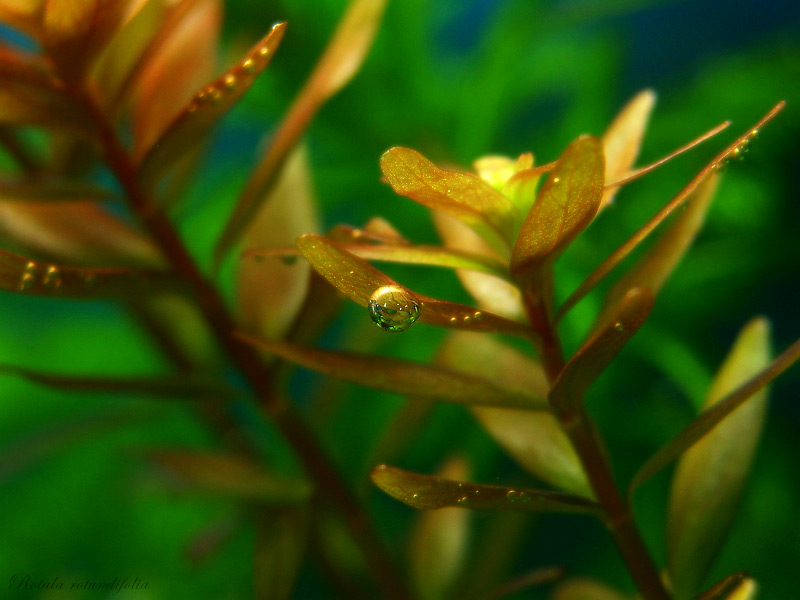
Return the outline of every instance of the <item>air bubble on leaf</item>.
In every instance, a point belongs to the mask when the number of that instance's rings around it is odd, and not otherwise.
[[[42,280],[42,284],[47,287],[57,288],[61,286],[62,281],[61,279],[61,275],[57,267],[50,265],[52,266],[48,267]]]
[[[461,505],[465,505],[469,503],[469,498],[465,496],[457,500],[457,504]]]
[[[507,500],[512,503],[517,502],[520,498],[520,494],[518,491],[514,490],[509,490],[506,495]]]
[[[614,326],[615,330],[620,333],[624,331],[624,327],[622,323],[621,322],[617,322]]]
[[[368,310],[371,320],[385,331],[396,332],[406,331],[420,316],[420,309],[418,304],[412,299],[404,288],[394,285],[387,285],[379,288],[373,293],[369,301]]]
[[[483,320],[484,316],[482,312],[478,311],[476,311],[473,316],[473,317],[475,321],[479,321]]]

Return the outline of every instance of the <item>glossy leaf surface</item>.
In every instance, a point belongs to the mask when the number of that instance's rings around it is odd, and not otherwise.
[[[412,396],[470,405],[499,406],[537,410],[548,410],[544,399],[530,392],[509,387],[472,375],[421,363],[360,354],[327,351],[277,341],[259,340],[237,333],[239,339],[261,350],[278,356],[288,361],[324,374],[369,387]]]
[[[511,271],[519,278],[538,268],[547,261],[553,261],[573,239],[591,222],[599,207],[603,190],[604,162],[601,142],[595,138],[583,136],[571,144],[564,152],[542,188],[522,227],[511,257]]]
[[[763,426],[766,408],[766,390],[762,388],[745,404],[736,409],[713,431],[709,433],[683,455],[673,478],[668,513],[667,533],[668,561],[670,579],[679,598],[688,597],[697,592],[721,547],[732,522]],[[769,325],[764,319],[755,319],[743,328],[709,390],[705,405],[707,410],[764,368],[770,359]]]
[[[558,492],[522,489],[464,482],[413,473],[385,465],[375,467],[371,475],[373,482],[386,493],[409,506],[419,509],[436,509],[455,506],[479,510],[517,510],[537,512],[596,513],[599,505],[580,497]]]

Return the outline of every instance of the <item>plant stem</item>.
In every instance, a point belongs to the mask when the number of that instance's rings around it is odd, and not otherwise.
[[[107,164],[126,193],[128,204],[177,274],[188,283],[194,294],[199,309],[224,352],[245,378],[260,401],[262,409],[278,428],[324,496],[343,517],[367,564],[381,588],[383,596],[395,600],[408,600],[412,595],[397,571],[391,558],[374,532],[365,513],[341,476],[300,416],[292,406],[276,395],[272,374],[265,367],[256,351],[232,337],[237,328],[216,288],[203,275],[171,223],[161,211],[156,208],[138,184],[135,166],[128,152],[122,145],[116,133],[95,101],[84,94],[79,94],[97,123]]]
[[[604,444],[590,418],[583,408],[576,411],[554,410],[554,413],[568,437],[586,473],[598,502],[603,508],[605,524],[611,534],[633,580],[645,600],[670,600],[659,575],[658,570],[642,538],[629,507],[621,495],[613,477]],[[551,386],[565,366],[559,337],[551,317],[551,312],[540,299],[553,292],[550,284],[544,293],[524,294],[526,308],[531,324],[541,335],[541,342],[538,348],[544,368]]]

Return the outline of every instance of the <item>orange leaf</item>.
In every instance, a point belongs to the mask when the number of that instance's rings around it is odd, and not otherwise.
[[[531,271],[538,270],[544,263],[551,263],[576,236],[590,223],[597,211],[602,197],[604,164],[601,143],[595,138],[583,135],[565,150],[540,192],[522,227],[511,257],[511,271],[519,279],[528,277]]]
[[[41,13],[45,0],[0,0],[0,21],[25,32],[35,37],[41,36]]]

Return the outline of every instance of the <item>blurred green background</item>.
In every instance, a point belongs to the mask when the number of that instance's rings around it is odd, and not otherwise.
[[[557,264],[562,299],[610,252],[677,192],[717,152],[783,98],[789,106],[757,139],[744,161],[728,167],[703,234],[659,297],[650,321],[591,392],[589,407],[608,439],[619,481],[626,481],[641,462],[691,418],[713,374],[740,327],[757,313],[770,318],[778,352],[800,336],[800,253],[797,236],[800,215],[800,7],[795,1],[722,2],[391,0],[372,53],[357,78],[322,109],[306,136],[323,227],[346,223],[357,226],[381,214],[414,242],[436,243],[427,210],[399,196],[379,181],[378,157],[392,145],[410,146],[437,162],[467,165],[480,155],[534,152],[539,163],[550,161],[579,133],[601,134],[618,109],[639,90],[652,87],[659,95],[639,163],[654,161],[727,118],[734,124],[717,138],[628,187]],[[53,392],[0,374],[0,574],[30,573],[33,579],[109,579],[134,576],[150,582],[147,592],[110,594],[118,598],[244,598],[252,595],[253,535],[249,517],[230,500],[175,492],[135,452],[151,446],[216,448],[219,444],[189,406],[119,396]],[[345,6],[344,0],[228,1],[223,41],[227,64],[277,20],[288,20],[290,29],[272,65],[217,132],[206,166],[179,215],[182,230],[204,264],[264,134],[272,130],[308,75]],[[710,580],[746,569],[761,583],[761,599],[796,598],[800,543],[800,487],[796,459],[800,451],[800,369],[796,367],[773,384],[768,424],[738,519]],[[151,373],[169,370],[146,337],[116,305],[30,298],[0,294],[0,362],[74,373]],[[504,525],[496,515],[479,514],[473,520],[475,545],[470,554],[472,576],[506,552],[513,558],[492,573],[496,583],[542,565],[559,565],[631,590],[622,564],[601,526],[582,518],[544,517],[511,526],[521,535],[491,536]],[[363,486],[372,445],[404,400],[299,372],[291,381],[297,403],[307,410],[326,447],[354,484]],[[459,407],[440,406],[397,462],[398,466],[431,473],[455,453],[469,458],[474,481],[535,485]],[[401,336],[385,336],[353,305],[346,306],[321,343],[422,360],[432,358],[443,332],[417,326]],[[365,498],[388,544],[401,561],[408,559],[405,533],[417,514],[365,486]],[[658,562],[663,562],[663,518],[668,478],[664,473],[641,490],[635,509]],[[468,302],[454,275],[436,270],[394,268],[387,271],[423,293]],[[602,296],[602,289],[583,302],[562,328],[568,348],[575,348]],[[225,543],[204,560],[189,560],[186,549],[211,526],[231,529]],[[295,598],[328,598],[322,574],[311,561],[302,572]],[[61,598],[66,592],[16,591],[9,598]],[[72,592],[70,598],[106,598],[98,591]],[[532,590],[513,597],[544,598],[547,590]]]

